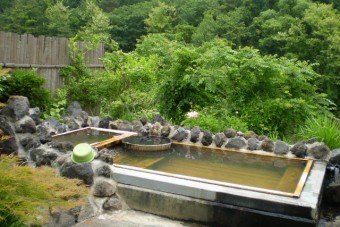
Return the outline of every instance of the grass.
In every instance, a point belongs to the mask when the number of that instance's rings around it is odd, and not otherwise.
[[[80,180],[73,179],[69,179],[57,176],[57,170],[49,167],[34,168],[27,166],[18,166],[18,158],[2,155],[0,161],[0,226],[23,226],[31,224],[42,224],[46,222],[48,217],[48,211],[55,208],[69,209],[84,204],[86,196],[88,195],[88,189],[82,184]]]
[[[309,139],[314,138],[321,142],[323,142],[331,149],[333,149],[340,148],[340,123],[339,119],[335,118],[332,118],[325,115],[318,115],[320,116],[310,117],[305,121],[305,126],[301,127],[299,131],[299,136],[300,136],[304,139]]]

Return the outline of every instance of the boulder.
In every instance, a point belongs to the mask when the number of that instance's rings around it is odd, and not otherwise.
[[[64,117],[64,122],[68,129],[71,130],[75,130],[81,128],[81,122],[78,121],[72,116],[68,117]]]
[[[78,112],[80,113],[74,117],[80,124],[81,127],[88,127],[89,125],[89,116],[87,112],[83,111],[80,111],[82,112]]]
[[[340,148],[338,148],[331,151],[331,153],[332,155],[330,159],[330,163],[334,164],[335,165],[339,165],[340,167]]]
[[[7,139],[3,139],[0,143],[0,152],[3,154],[9,154],[16,153],[18,149],[18,145],[17,145],[14,131],[10,123],[8,122],[6,117],[0,115],[0,138],[5,138]]]
[[[196,126],[194,127],[190,130],[190,136],[191,134],[190,140],[191,142],[196,143],[199,139],[199,138],[201,131],[200,127]]]
[[[50,118],[42,122],[40,125],[42,125],[48,128],[51,134],[58,134],[63,133],[67,131],[67,126],[63,123],[54,118]]]
[[[286,143],[282,141],[278,140],[277,140],[274,145],[273,153],[274,152],[276,154],[280,155],[284,155],[288,153],[289,151],[289,145]]]
[[[258,140],[261,141],[262,141],[266,139],[270,139],[268,137],[264,135],[260,135],[259,137],[258,135]]]
[[[105,178],[98,177],[95,182],[92,188],[93,195],[97,197],[109,197],[115,194],[117,190],[117,186],[115,181]]]
[[[109,127],[112,129],[116,129],[124,131],[133,131],[133,127],[131,123],[127,121],[120,120],[116,120],[116,121],[111,122]]]
[[[261,149],[260,142],[258,139],[252,137],[247,140],[248,144],[248,145],[247,149],[250,150],[259,150]]]
[[[248,140],[250,138],[256,138],[257,136],[257,134],[256,133],[252,131],[247,131],[249,132],[244,133],[244,135],[243,135],[246,140]]]
[[[225,137],[224,133],[217,133],[214,138],[214,141],[217,147],[221,147],[226,140],[226,135]]]
[[[68,106],[67,111],[68,115],[71,116],[75,117],[79,115],[80,113],[81,111],[82,113],[82,109],[79,102],[75,101],[74,101]]]
[[[11,96],[7,102],[8,104],[3,109],[2,108],[0,113],[6,116],[15,121],[19,120],[25,116],[29,114],[29,108],[30,108],[28,99],[26,97],[20,96]]]
[[[162,125],[158,122],[155,122],[151,128],[150,133],[150,135],[159,137],[161,134]]]
[[[245,148],[247,144],[246,143],[244,139],[245,138],[237,137],[233,137],[235,138],[230,138],[225,146],[226,148],[239,149]]]
[[[28,150],[32,148],[38,148],[41,144],[40,139],[35,136],[31,134],[26,134],[20,138],[20,144],[26,149],[24,150]]]
[[[59,156],[60,155],[58,151],[56,150],[43,145],[40,146],[36,148],[31,148],[33,149],[29,150],[29,154],[31,159],[35,164],[36,166],[40,166],[45,165],[51,166],[52,164]]]
[[[77,221],[76,218],[77,215],[80,211],[80,207],[78,207],[73,209],[67,210],[60,209],[54,210],[50,210],[50,212],[49,223],[43,226],[50,227],[64,227],[73,226],[75,225]]]
[[[175,132],[173,136],[170,138],[179,142],[180,142],[187,138],[188,137],[188,133],[187,130],[183,129],[185,128],[179,127]]]
[[[148,121],[147,117],[144,116],[139,119],[142,124],[145,125],[149,122]]]
[[[325,144],[316,142],[318,143],[313,143],[312,145],[308,147],[307,152],[310,155],[317,159],[326,159],[330,152],[330,150]]]
[[[34,120],[30,117],[28,116],[24,116],[23,118],[16,122],[15,121],[14,127],[15,125],[15,131],[18,133],[35,133],[36,131],[36,124]]]
[[[52,141],[52,137],[50,128],[42,124],[41,124],[36,127],[37,131],[37,135],[40,141],[40,142],[44,144],[45,143],[50,142]]]
[[[30,108],[29,111],[29,115],[34,121],[36,125],[40,124],[40,120],[41,112],[39,108],[40,107],[36,107],[34,108]]]
[[[302,158],[306,156],[307,152],[307,148],[306,144],[302,142],[297,142],[299,143],[294,144],[292,148],[291,147],[291,152],[297,157]]]
[[[138,133],[139,136],[149,136],[150,131],[152,126],[149,122],[148,124],[144,125]]]
[[[79,223],[88,219],[92,217],[94,217],[98,215],[95,211],[89,200],[88,200],[86,204],[81,207],[78,217],[77,222],[78,220],[78,224]]]
[[[72,143],[68,141],[64,141],[66,142],[50,142],[49,141],[48,146],[56,149],[60,151],[59,152],[65,153],[72,152],[73,148],[74,147]]]
[[[99,127],[99,122],[100,124],[101,118],[98,116],[89,116],[88,123],[90,127]]]
[[[213,139],[213,134],[209,131],[204,131],[203,134],[202,141],[201,141],[204,146],[208,146],[212,143]]]
[[[100,177],[111,178],[112,172],[111,168],[109,167],[111,166],[104,164],[106,165],[103,165],[99,167],[95,170],[95,175]]]
[[[137,132],[138,132],[142,129],[143,125],[141,121],[139,120],[135,120],[133,121],[132,122],[132,131]]]
[[[263,141],[262,139],[261,148],[263,150],[269,152],[273,152],[274,147],[274,143],[271,139],[267,138],[266,137]]]
[[[113,211],[120,210],[124,207],[123,206],[121,202],[118,198],[112,197],[114,198],[108,198],[103,204],[103,208],[104,210]]]
[[[71,161],[67,161],[61,166],[60,171],[61,176],[63,176],[69,178],[74,179],[74,178],[82,180],[85,184],[90,185],[92,185],[93,181],[93,178],[94,174],[91,165],[91,163],[76,164]]]
[[[110,123],[113,119],[110,117],[106,117],[102,118],[99,122],[98,127],[103,128],[109,129],[108,128],[110,127]]]
[[[161,136],[164,137],[168,137],[171,131],[171,127],[168,125],[166,125],[162,127],[161,132]]]
[[[231,128],[227,128],[229,129],[225,129],[224,132],[225,136],[228,138],[232,138],[236,136],[237,134],[236,130],[235,130]]]
[[[156,114],[152,120],[151,123],[153,124],[157,122],[158,122],[163,126],[167,125],[168,123],[160,114]]]

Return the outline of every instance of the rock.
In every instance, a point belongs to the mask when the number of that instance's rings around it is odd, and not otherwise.
[[[24,116],[24,117],[15,123],[15,131],[18,133],[35,133],[36,131],[36,126],[35,122],[32,118],[28,116]]]
[[[259,141],[262,141],[266,139],[270,139],[268,137],[264,135],[260,135],[258,138]]]
[[[98,159],[111,165],[113,164],[113,158],[112,154],[106,153],[98,153],[98,155],[97,159]]]
[[[191,142],[196,143],[199,139],[199,138],[201,131],[200,127],[196,126],[194,127],[190,130],[190,136],[191,134],[190,140]]]
[[[97,178],[95,182],[93,188],[92,186],[93,195],[99,197],[108,197],[113,195],[116,193],[117,187],[116,182],[112,180],[105,178]]]
[[[14,131],[10,123],[8,122],[7,121],[6,117],[0,115],[0,138],[8,138],[0,142],[0,152],[3,154],[9,154],[16,153],[18,149],[18,145],[17,145]]]
[[[307,153],[311,155],[315,158],[318,159],[323,159],[325,158],[329,155],[330,151],[330,150],[325,144],[321,143],[314,143],[307,149]]]
[[[226,140],[226,135],[225,137],[224,133],[217,133],[214,138],[214,141],[217,147],[221,147]]]
[[[188,137],[188,133],[184,128],[180,127],[175,131],[175,132],[171,139],[175,140],[179,142],[180,142],[187,138]]]
[[[86,220],[86,219],[90,219],[89,218],[97,216],[97,215],[94,209],[88,200],[87,204],[86,204],[82,206],[77,220],[78,222],[79,223]]]
[[[108,129],[110,126],[110,121],[114,120],[110,117],[105,117],[101,119],[98,125],[98,127],[103,128],[104,128]]]
[[[67,126],[63,123],[62,123],[56,119],[52,118],[51,118],[42,122],[41,125],[42,125],[48,128],[51,134],[58,134],[63,133],[67,131]]]
[[[260,141],[258,139],[254,138],[250,137],[252,138],[250,138],[247,140],[248,144],[248,145],[247,149],[250,150],[260,150],[261,146],[260,145]]]
[[[306,156],[307,152],[307,147],[304,142],[299,142],[295,144],[294,145],[291,149],[292,153],[297,157],[302,158]]]
[[[213,139],[213,134],[209,131],[204,131],[203,134],[202,141],[201,141],[204,146],[208,146],[212,143]]]
[[[75,117],[79,115],[80,113],[81,111],[82,113],[82,109],[79,102],[75,101],[74,101],[68,106],[67,111],[68,115],[71,116]]]
[[[256,133],[252,131],[247,131],[249,132],[244,133],[244,135],[243,135],[246,140],[248,140],[250,138],[256,138],[257,136],[257,134]]]
[[[78,210],[70,209],[72,210],[64,210],[60,209],[51,211],[50,214],[49,223],[46,225],[44,226],[49,227],[65,227],[72,226],[76,224],[76,214],[79,213],[80,209],[78,207]]]
[[[6,116],[15,121],[19,120],[25,116],[29,114],[29,102],[27,98],[22,96],[11,96],[7,102],[8,104],[3,109],[2,108],[0,113]]]
[[[145,125],[149,122],[148,121],[147,117],[144,116],[139,119],[142,124]]]
[[[246,143],[244,139],[239,137],[233,137],[235,138],[230,138],[225,146],[226,148],[239,149],[246,147],[247,144]]]
[[[61,175],[65,177],[73,179],[76,178],[82,180],[84,183],[88,185],[92,185],[93,182],[93,178],[94,174],[91,165],[91,163],[76,164],[71,161],[67,162],[66,162],[61,166],[60,171]]]
[[[20,144],[27,150],[31,149],[32,148],[38,148],[41,144],[40,140],[35,136],[32,135],[32,134],[28,134],[24,136],[20,139]]]
[[[40,124],[40,120],[41,112],[39,108],[40,107],[36,107],[34,108],[30,108],[29,111],[29,115],[34,121],[36,125]]]
[[[338,177],[334,179],[333,178],[331,183],[325,187],[324,198],[328,203],[331,203],[340,204],[340,180],[339,176],[335,176]]]
[[[158,122],[163,126],[167,125],[168,123],[160,114],[156,114],[152,120],[151,123],[154,124],[157,122]]]
[[[156,123],[151,127],[150,134],[153,136],[157,136],[158,138],[161,134],[162,125],[158,122],[154,122]]]
[[[152,125],[148,123],[149,124],[144,125],[138,133],[139,136],[149,136],[149,135]]]
[[[49,142],[48,145],[49,146],[58,150],[59,150],[59,152],[65,153],[72,152],[74,147],[72,143],[68,141],[64,141],[66,142]]]
[[[49,128],[42,124],[41,124],[36,127],[37,131],[37,135],[40,141],[40,142],[44,144],[44,143],[51,142],[52,140],[52,138],[50,128]]]
[[[132,123],[132,131],[137,132],[138,132],[142,129],[143,125],[141,121],[139,120],[134,120]]]
[[[240,131],[238,131],[237,134],[237,136],[242,137],[244,136],[244,133]]]
[[[81,128],[81,123],[76,120],[73,116],[69,117],[64,117],[64,122],[66,126],[67,126],[69,130],[75,130]]]
[[[109,165],[103,165],[99,167],[95,170],[95,175],[98,176],[104,177],[107,178],[111,178],[112,172],[112,171]]]
[[[274,145],[273,153],[274,152],[276,154],[280,155],[284,155],[288,153],[289,151],[289,145],[286,143],[282,141],[278,140],[277,140]]]
[[[331,151],[331,153],[332,155],[330,159],[330,163],[334,164],[335,165],[340,165],[340,148],[338,148]]]
[[[228,138],[232,138],[236,136],[237,134],[236,130],[235,130],[231,128],[227,128],[229,129],[225,129],[224,132],[225,136]]]
[[[268,139],[264,139],[261,144],[261,149],[268,152],[273,152],[274,144],[274,142],[270,139],[266,138]]]
[[[118,120],[111,122],[109,127],[112,129],[116,129],[124,131],[133,131],[133,127],[130,122],[126,121]]]
[[[161,136],[164,137],[168,137],[171,131],[171,129],[169,125],[166,125],[162,127],[161,132]]]
[[[83,111],[80,111],[82,112],[78,112],[80,113],[74,117],[80,124],[81,127],[88,127],[89,125],[89,116],[87,112]]]
[[[29,154],[31,159],[35,164],[36,166],[40,166],[45,165],[51,166],[53,161],[54,161],[59,157],[59,153],[54,149],[48,148],[47,146],[41,145],[41,146],[37,148],[31,148],[33,149],[29,150]]]
[[[100,124],[101,118],[98,116],[89,116],[88,123],[90,127],[99,127],[99,122]]]
[[[113,211],[120,210],[124,207],[123,206],[120,200],[119,199],[114,197],[115,198],[108,198],[103,204],[103,208],[104,210]]]

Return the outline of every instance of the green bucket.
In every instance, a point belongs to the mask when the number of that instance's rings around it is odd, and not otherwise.
[[[79,164],[91,162],[94,158],[96,154],[96,153],[92,147],[87,143],[80,143],[74,147],[71,157],[71,159],[74,163]]]

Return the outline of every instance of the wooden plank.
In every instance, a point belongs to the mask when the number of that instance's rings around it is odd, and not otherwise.
[[[36,64],[38,62],[37,49],[38,49],[37,46],[37,38],[32,35],[29,34],[28,37],[28,41],[27,43],[28,47],[27,49],[29,53],[30,58],[29,59],[29,64]]]
[[[36,64],[42,64],[43,62],[44,56],[44,52],[45,38],[43,36],[39,36],[37,40],[37,60]]]
[[[12,63],[10,62],[11,58],[11,52],[10,54],[11,50],[10,49],[11,47],[12,33],[6,33],[5,40],[5,57],[4,62],[7,63]]]
[[[4,63],[5,61],[5,38],[6,34],[5,32],[1,32],[0,30],[0,63]]]
[[[308,160],[307,164],[303,173],[298,184],[294,193],[294,194],[296,197],[300,196],[300,195],[302,191],[306,180],[308,176],[313,164],[313,160]]]

